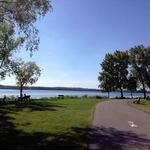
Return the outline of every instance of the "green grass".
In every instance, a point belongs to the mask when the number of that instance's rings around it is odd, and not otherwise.
[[[44,100],[32,101],[28,103],[24,103],[14,104],[13,102],[9,102],[9,104],[4,105],[0,105],[0,141],[1,147],[4,147],[5,149],[18,150],[83,150],[88,142],[90,129],[92,120],[92,114],[97,103],[104,100],[93,99],[95,98],[90,99],[84,98],[86,99],[67,99],[61,100],[53,99],[55,100]]]
[[[150,113],[150,101],[146,100],[142,100],[140,104],[138,104],[131,102],[128,103],[129,105],[135,108],[145,112],[148,113]]]

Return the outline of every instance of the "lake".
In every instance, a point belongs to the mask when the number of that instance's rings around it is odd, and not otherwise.
[[[25,90],[22,92],[28,95],[31,95],[31,98],[35,98],[48,97],[55,97],[59,95],[72,96],[85,96],[83,95],[92,96],[107,96],[107,93],[106,92],[94,91],[78,91],[74,90],[76,91],[70,90]],[[15,96],[15,97],[19,96],[19,90],[13,89],[0,89],[0,97],[3,97],[4,95],[9,96]],[[110,97],[112,98],[118,96],[116,97],[120,97],[120,92],[110,92]],[[134,95],[132,96],[136,97],[138,96],[143,97],[143,93],[136,92],[132,94]],[[126,97],[130,97],[130,93],[126,92],[124,92],[124,96]],[[148,95],[146,96],[150,96],[150,92],[146,94]]]

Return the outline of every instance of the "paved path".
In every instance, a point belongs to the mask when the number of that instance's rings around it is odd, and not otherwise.
[[[93,121],[93,129],[91,133],[91,138],[88,150],[150,150],[150,114],[147,114],[129,106],[128,106],[127,102],[123,101],[109,101],[98,104],[95,111]]]

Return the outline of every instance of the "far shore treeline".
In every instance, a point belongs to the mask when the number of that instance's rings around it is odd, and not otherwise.
[[[138,45],[125,51],[126,50],[116,50],[115,52],[106,54],[104,59],[102,63],[101,64],[101,71],[99,74],[98,79],[100,83],[99,88],[104,91],[108,92],[108,98],[109,96],[109,92],[119,90],[121,94],[121,98],[124,98],[123,91],[128,89],[131,93],[131,98],[132,96],[132,92],[138,90],[142,90],[143,92],[143,97],[146,98],[146,91],[150,89],[150,47],[146,47],[142,45]]]
[[[101,91],[99,89],[87,88],[72,87],[50,87],[36,86],[24,86],[24,89],[27,90],[61,90],[76,91]],[[0,85],[0,89],[17,89],[20,87],[16,86],[2,85]]]

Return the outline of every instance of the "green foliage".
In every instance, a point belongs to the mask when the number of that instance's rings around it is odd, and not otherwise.
[[[127,90],[130,90],[131,94],[131,98],[132,96],[132,91],[136,91],[137,87],[137,78],[135,77],[131,74],[130,74],[127,81],[126,86]]]
[[[144,98],[146,98],[146,89],[150,88],[150,47],[147,47],[147,48],[142,45],[140,45],[132,48],[128,51],[125,52],[121,51],[115,51],[114,53],[110,54],[106,54],[105,58],[101,65],[102,69],[102,71],[99,76],[98,79],[100,82],[100,87],[104,90],[109,92],[111,90],[118,90],[118,88],[121,92],[121,97],[123,97],[123,89],[127,89],[131,91],[131,96],[133,91],[137,89],[142,87],[144,95]]]
[[[146,87],[149,87],[150,89],[150,47],[146,48],[142,45],[138,45],[140,46],[135,46],[135,47],[130,49],[129,51],[130,55],[130,62],[132,67],[132,71],[138,80],[138,81],[142,86],[144,94],[144,98],[146,98]]]
[[[119,89],[121,92],[121,97],[123,97],[123,89],[126,85],[127,80],[128,70],[129,57],[127,52],[120,51],[116,51],[112,54],[106,54],[105,58],[101,65],[102,67],[102,72],[101,72],[99,77],[98,78],[101,83],[100,86],[103,90],[108,91],[113,90],[111,89],[115,90]]]
[[[13,57],[13,55],[17,49],[21,46],[24,41],[24,38],[15,38],[15,33],[11,25],[10,25],[6,23],[1,23],[0,21],[0,78],[3,79],[5,78],[6,73],[10,73],[11,69],[11,65]]]
[[[26,43],[26,50],[30,51],[31,53],[30,54],[32,55],[32,52],[39,49],[38,48],[39,42],[38,31],[35,27],[34,24],[40,17],[45,15],[48,11],[52,7],[49,0],[20,0],[16,1],[12,0],[2,0],[4,1],[0,1],[0,79],[4,79],[7,73],[9,74],[12,70],[13,67],[14,69],[14,63],[12,60],[13,55],[16,49],[24,43]],[[33,80],[34,81],[30,81],[30,83],[35,81]]]
[[[26,37],[26,49],[32,52],[38,49],[39,38],[38,35],[38,31],[35,27],[34,24],[37,20],[40,17],[45,15],[52,6],[50,5],[50,1],[48,0],[14,0],[2,0],[4,1],[0,1],[0,22],[2,23],[6,23],[10,24],[13,28],[14,29],[16,29],[16,32],[19,31],[19,34],[23,34],[24,37]]]
[[[31,85],[35,83],[35,81],[36,83],[38,79],[41,74],[41,70],[40,69],[36,64],[35,62],[29,62],[25,63],[22,61],[18,62],[15,62],[13,68],[15,76],[16,76],[17,84],[19,86],[20,90],[20,96],[22,96],[22,91],[23,87],[29,84],[31,84]]]
[[[112,78],[113,80],[111,73],[112,70],[111,69],[113,66],[113,56],[110,54],[106,54],[105,58],[101,65],[102,67],[102,72],[100,72],[100,77],[99,75],[98,80],[102,83],[98,86],[101,88],[105,91],[107,91],[107,92],[112,90],[114,87],[112,86],[114,86],[113,82]]]

